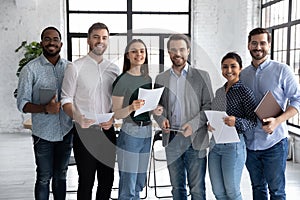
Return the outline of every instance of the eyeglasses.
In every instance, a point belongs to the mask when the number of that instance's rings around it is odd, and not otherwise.
[[[178,53],[179,50],[179,53],[182,53],[187,51],[189,49],[185,48],[178,48],[180,49],[175,48],[171,48],[170,47],[169,52],[174,53]]]
[[[252,47],[257,47],[259,44],[262,48],[263,47],[267,46],[268,43],[266,41],[256,42],[258,41],[253,41],[250,43]]]
[[[46,37],[42,40],[45,42],[50,43],[48,42],[59,43],[61,40],[58,38],[54,38]]]

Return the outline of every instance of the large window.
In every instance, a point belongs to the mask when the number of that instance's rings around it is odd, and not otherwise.
[[[273,42],[272,48],[271,57],[275,60],[286,63],[291,67],[294,73],[297,80],[299,80],[300,85],[300,23],[300,0],[262,0],[262,26],[269,29],[272,34],[273,39],[272,44]],[[288,121],[289,124],[300,128],[300,116],[299,114],[294,117]]]
[[[173,33],[182,33],[190,36],[191,28],[191,0],[112,0],[108,1],[100,0],[66,0],[67,4],[67,21],[68,43],[68,60],[74,60],[88,53],[88,48],[86,40],[88,28],[95,22],[102,22],[106,24],[110,31],[110,44],[108,49],[105,54],[106,57],[122,68],[123,59],[123,55],[127,42],[133,38],[139,38],[143,40],[147,46],[148,50],[150,75],[153,77],[158,73],[164,70],[164,66],[171,66],[166,50],[166,38]]]

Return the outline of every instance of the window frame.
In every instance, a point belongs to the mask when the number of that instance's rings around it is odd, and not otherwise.
[[[291,52],[293,51],[297,52],[297,50],[298,50],[300,54],[300,47],[293,49],[291,49],[292,28],[292,27],[296,26],[300,26],[300,19],[298,19],[292,20],[293,5],[293,1],[298,1],[296,0],[285,0],[288,1],[288,9],[287,7],[288,17],[287,22],[266,27],[262,26],[265,24],[270,24],[271,16],[269,16],[269,23],[266,23],[266,16],[263,16],[264,10],[265,9],[270,9],[270,7],[282,2],[283,0],[274,0],[272,1],[267,1],[267,3],[261,2],[261,26],[265,28],[271,33],[272,37],[272,44],[270,53],[271,59],[275,59],[274,58],[275,53],[280,51],[283,52],[286,50],[286,54],[285,57],[278,61],[282,62],[283,59],[287,65],[291,66]],[[275,43],[277,39],[275,32],[278,30],[284,29],[286,28],[287,29],[286,38],[285,37],[286,44],[282,44],[287,46],[278,51],[278,49],[274,49]],[[297,128],[300,128],[300,114],[299,112],[296,116],[288,120],[287,119],[287,124],[293,126]],[[300,83],[300,66],[298,68],[298,73],[295,69],[297,63],[292,63],[294,67],[293,70],[295,74],[295,75],[299,80],[299,85]],[[300,40],[299,35],[296,40]],[[294,119],[297,123],[293,123]],[[297,12],[300,12],[300,10],[297,10]],[[300,59],[298,64],[299,65],[300,63]],[[273,18],[277,16],[272,16]]]
[[[164,71],[165,57],[165,53],[164,48],[165,50],[164,40],[169,37],[172,33],[135,33],[131,30],[133,30],[133,25],[132,21],[133,19],[133,15],[137,14],[144,15],[172,15],[176,16],[181,15],[188,15],[188,29],[186,35],[191,37],[192,9],[191,11],[192,0],[188,0],[189,5],[188,6],[188,12],[170,12],[162,11],[164,12],[152,11],[133,11],[132,4],[133,0],[127,0],[127,11],[97,11],[93,10],[93,11],[82,10],[78,11],[74,10],[70,10],[69,1],[71,0],[66,0],[66,5],[67,37],[67,58],[72,62],[72,38],[86,38],[88,34],[84,33],[78,33],[70,32],[70,14],[83,14],[81,13],[88,14],[126,14],[127,18],[127,28],[126,33],[119,33],[111,32],[109,36],[116,36],[118,35],[123,36],[127,36],[127,42],[131,40],[133,37],[144,36],[159,36],[159,72]]]

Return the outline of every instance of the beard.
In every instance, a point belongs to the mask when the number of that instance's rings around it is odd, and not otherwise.
[[[92,49],[91,47],[90,50],[93,54],[94,54],[98,56],[102,56],[104,53],[107,47],[106,46],[98,47],[100,46],[96,46]]]
[[[263,50],[251,50],[250,53],[253,59],[258,60],[260,60],[266,57],[268,53],[267,51]],[[259,53],[260,52],[262,53]]]
[[[47,48],[52,46],[54,45],[49,45],[44,47],[43,48],[43,54],[47,57],[54,57],[58,55],[60,52],[61,50],[62,49],[57,46],[53,46],[56,48],[56,52],[55,50],[50,50]]]
[[[173,64],[174,67],[181,67],[185,65],[186,64],[186,60],[182,57],[173,57],[171,60]],[[179,58],[181,59],[178,59]]]

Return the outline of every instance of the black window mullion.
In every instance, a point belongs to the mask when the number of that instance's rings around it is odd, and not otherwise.
[[[188,24],[189,22],[188,29],[188,35],[191,39],[191,28],[192,24],[191,26],[192,20],[192,15],[191,17],[192,9],[192,5],[191,0],[189,0],[189,4],[188,9],[189,10],[188,15],[189,16],[188,19],[189,17]]]
[[[164,70],[164,47],[165,49],[164,44],[164,38],[165,38],[164,36],[160,36],[159,39],[159,72],[163,72]]]
[[[132,22],[133,18],[132,15],[133,14],[132,11],[132,0],[127,0],[127,42],[129,42],[132,38]]]
[[[70,12],[69,5],[69,0],[66,0],[66,9],[67,7],[66,11],[67,9],[66,14],[67,12],[66,16],[67,26],[66,25],[67,29],[66,27],[67,31],[67,59],[71,61],[72,59],[72,43],[71,38],[69,32],[70,34],[70,21],[69,17],[70,13],[69,10]]]
[[[290,45],[291,37],[291,27],[290,23],[291,25],[292,13],[292,0],[289,0],[288,16],[288,24],[289,24],[287,28],[287,50],[286,61],[289,66],[290,64],[290,59],[291,43]]]

